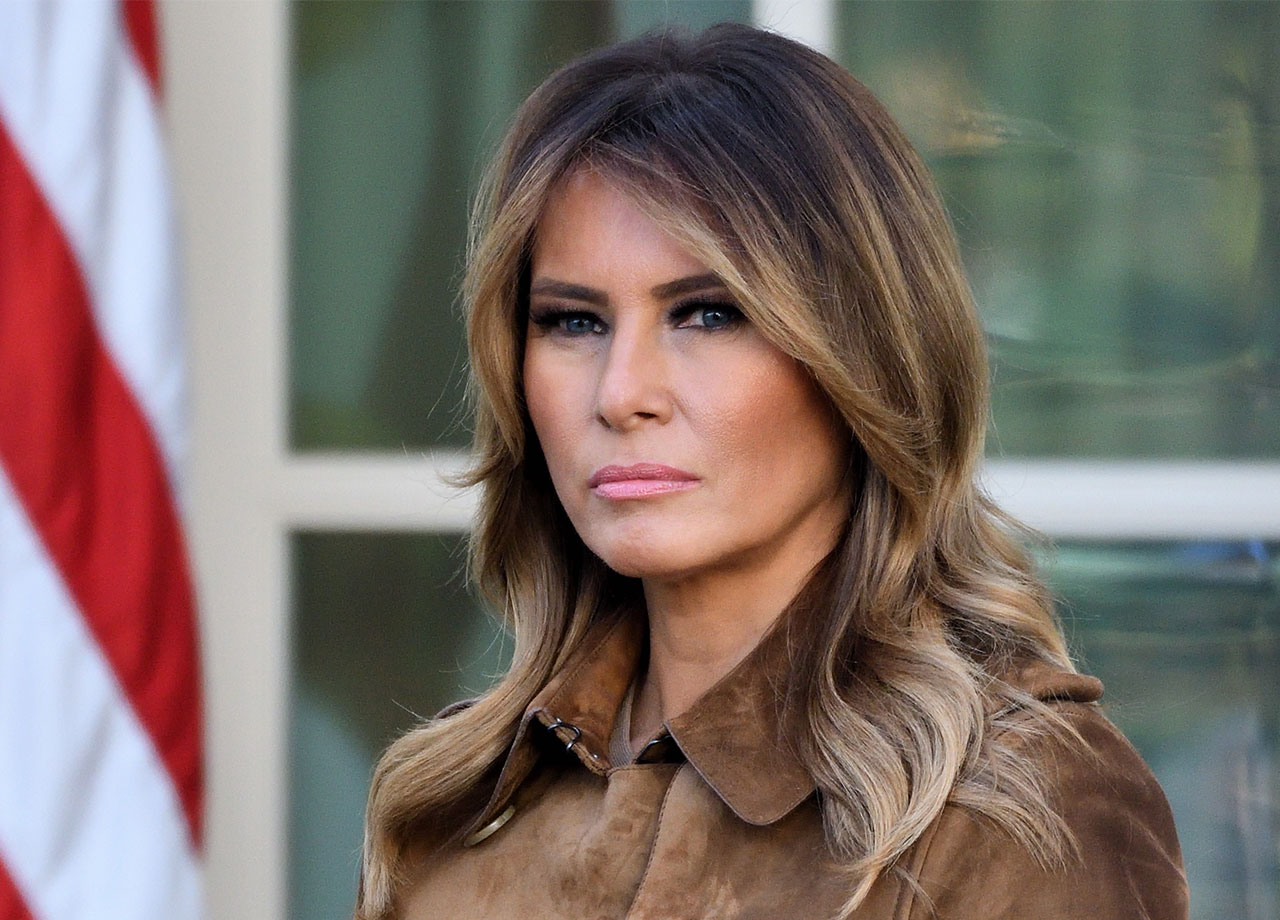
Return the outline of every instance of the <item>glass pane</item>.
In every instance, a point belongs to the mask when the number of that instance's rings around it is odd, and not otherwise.
[[[519,102],[555,67],[583,51],[666,21],[700,26],[719,19],[747,19],[750,0],[697,0],[693,2],[505,2],[368,3],[368,1],[293,4],[291,199],[290,436],[295,449],[393,449],[464,445],[470,439],[460,410],[465,372],[462,328],[454,303],[463,253],[468,198],[480,168]]]
[[[350,920],[354,904],[364,808],[372,766],[386,745],[422,716],[434,715],[444,705],[482,690],[507,666],[510,643],[465,588],[461,574],[465,538],[458,535],[303,533],[293,536],[293,662],[289,742],[289,915],[297,920]]]
[[[957,227],[990,340],[996,369],[994,453],[1031,456],[1266,458],[1280,456],[1280,136],[1280,3],[1044,3],[1014,2],[839,3],[837,56],[881,97],[905,126],[934,169]]]
[[[1104,680],[1106,710],[1141,752],[1165,788],[1175,815],[1191,887],[1193,920],[1274,920],[1280,913],[1280,710],[1280,544],[1246,543],[1115,544],[1069,544],[1059,547],[1051,565],[1052,583],[1063,604],[1064,624],[1084,670]]]
[[[728,21],[751,22],[751,0],[641,0],[615,0],[611,5],[614,29],[611,40],[620,40],[636,36],[651,28],[667,24],[677,24],[692,30],[699,30],[717,22]]]

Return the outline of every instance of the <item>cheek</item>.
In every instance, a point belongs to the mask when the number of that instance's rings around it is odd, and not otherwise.
[[[696,401],[701,407],[701,430],[720,468],[740,470],[737,487],[747,492],[764,487],[784,490],[787,482],[805,489],[810,481],[830,478],[832,470],[842,470],[849,439],[842,424],[837,421],[823,394],[794,361],[771,347],[768,352],[722,373],[702,378],[721,381],[715,396]]]
[[[523,369],[524,397],[531,422],[553,479],[569,459],[571,446],[576,442],[573,432],[573,424],[577,411],[572,402],[574,388],[564,362],[556,360],[532,343],[526,353]]]
[[[768,352],[714,375],[704,375],[704,379],[724,381],[717,386],[718,397],[703,399],[703,430],[721,445],[726,458],[735,457],[759,464],[763,472],[773,468],[803,466],[820,462],[821,456],[840,450],[844,435],[827,405],[827,399],[790,357],[770,347]]]

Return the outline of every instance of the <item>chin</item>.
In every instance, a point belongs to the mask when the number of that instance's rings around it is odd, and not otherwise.
[[[690,548],[679,541],[665,541],[652,537],[644,539],[612,540],[590,548],[612,570],[623,576],[640,579],[661,578],[674,578],[701,567],[702,560],[693,553]]]
[[[631,548],[607,547],[602,550],[595,550],[597,556],[614,572],[627,577],[643,579],[671,574],[680,568],[668,555],[654,547],[638,550]]]
[[[712,566],[735,551],[741,542],[714,522],[687,515],[634,513],[610,519],[585,515],[574,521],[575,528],[588,549],[612,570],[625,577],[668,579]]]
[[[680,574],[684,569],[680,567],[668,565],[646,559],[638,560],[633,557],[623,557],[619,559],[604,558],[603,560],[608,567],[619,575],[642,580],[669,577]]]

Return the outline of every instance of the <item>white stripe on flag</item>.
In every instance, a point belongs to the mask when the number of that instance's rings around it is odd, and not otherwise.
[[[0,0],[0,116],[56,217],[83,273],[99,331],[156,436],[181,516],[185,490],[181,463],[186,450],[184,348],[177,277],[176,231],[162,131],[149,85],[131,50],[116,2],[45,3],[28,0]]]
[[[49,560],[44,553],[0,468],[0,685],[0,857],[38,920],[179,920],[200,915],[200,877],[182,809],[166,772]]]

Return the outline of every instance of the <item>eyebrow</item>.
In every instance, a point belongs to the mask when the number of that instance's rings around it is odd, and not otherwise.
[[[530,288],[530,295],[548,294],[571,300],[582,301],[597,306],[603,306],[607,304],[607,295],[602,291],[581,285],[550,279],[543,279],[532,284]]]
[[[583,302],[597,306],[605,306],[608,301],[608,296],[604,291],[581,285],[550,279],[541,279],[530,286],[530,295],[546,294]],[[651,287],[650,294],[656,299],[663,300],[689,293],[714,288],[725,288],[723,281],[715,273],[705,273],[677,279]]]

